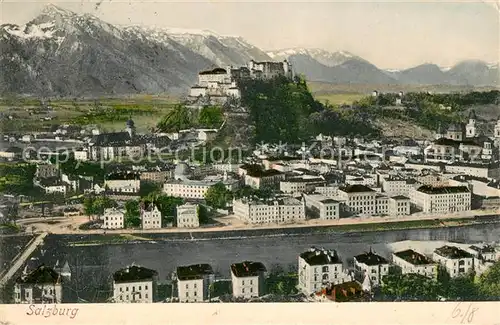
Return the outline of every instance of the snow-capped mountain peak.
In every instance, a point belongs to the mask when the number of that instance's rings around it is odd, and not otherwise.
[[[315,48],[291,48],[275,51],[270,51],[266,53],[275,60],[283,60],[295,55],[300,55],[309,56],[319,62],[327,66],[334,67],[342,64],[349,60],[354,59],[364,61],[364,60],[357,56],[347,51],[341,51],[331,52],[323,49]]]

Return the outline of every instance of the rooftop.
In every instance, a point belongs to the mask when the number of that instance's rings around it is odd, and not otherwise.
[[[468,193],[469,191],[468,187],[462,186],[449,186],[435,187],[428,185],[424,185],[418,188],[419,193],[420,192],[428,194],[444,194],[463,193]]]
[[[357,185],[350,185],[341,187],[338,189],[347,193],[353,193],[370,192],[374,192],[374,190],[364,185],[360,185],[356,184]]]
[[[400,195],[395,196],[391,197],[392,199],[397,200],[410,200],[408,197]]]
[[[388,261],[384,258],[374,253],[370,250],[371,251],[356,256],[354,257],[359,263],[363,263],[367,265],[373,265],[388,264]]]
[[[470,249],[475,251],[481,254],[484,253],[492,253],[496,252],[496,248],[490,245],[485,245],[481,247],[480,247],[473,245],[469,247]]]
[[[453,259],[468,258],[473,256],[469,253],[457,247],[451,246],[442,246],[444,247],[437,248],[434,252],[439,255],[448,258]]]
[[[214,273],[212,267],[208,264],[194,264],[196,265],[183,266],[177,267],[177,276],[179,280],[186,280],[203,279],[205,275],[209,275]]]
[[[299,255],[304,261],[310,265],[322,265],[337,264],[341,264],[342,262],[340,258],[335,250],[327,250],[323,248],[319,249],[319,248],[312,247],[307,251]]]
[[[28,274],[17,279],[16,283],[31,284],[55,284],[60,283],[61,279],[60,275],[52,268],[46,266],[42,264],[34,270]]]
[[[232,264],[231,266],[231,270],[233,274],[237,277],[244,277],[257,276],[262,272],[266,272],[266,267],[260,262],[244,261],[244,262]]]
[[[202,71],[198,74],[200,75],[217,74],[225,74],[228,72],[225,69],[221,68],[215,68],[215,69],[203,71]]]
[[[408,250],[392,253],[396,256],[414,265],[422,265],[433,264],[432,260],[431,260],[425,256],[411,249],[408,249]]]
[[[119,270],[113,274],[113,278],[115,282],[132,282],[144,280],[152,280],[154,276],[158,276],[156,271],[139,266],[132,265]]]
[[[246,170],[247,174],[252,177],[260,177],[273,176],[278,175],[283,173],[273,169],[265,170],[259,165],[244,165],[239,168]]]

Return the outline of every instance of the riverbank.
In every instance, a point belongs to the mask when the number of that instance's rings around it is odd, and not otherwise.
[[[247,238],[256,237],[270,237],[291,236],[308,234],[312,235],[317,234],[342,234],[372,232],[385,232],[416,229],[453,228],[466,226],[486,224],[500,224],[500,216],[493,216],[487,217],[481,216],[476,218],[417,220],[395,222],[378,222],[337,225],[316,225],[312,226],[273,228],[223,230],[213,231],[203,231],[203,229],[196,229],[196,231],[158,232],[125,233],[121,232],[116,232],[81,234],[51,234],[51,238],[59,238],[68,245],[81,246],[111,245],[117,244],[164,241],[194,241]]]

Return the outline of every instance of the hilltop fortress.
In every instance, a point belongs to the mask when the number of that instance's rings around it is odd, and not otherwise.
[[[238,80],[251,79],[270,79],[279,76],[285,76],[289,78],[293,78],[292,65],[286,60],[279,62],[257,62],[253,60],[246,66],[236,68],[229,66],[224,69],[219,67],[211,70],[201,71],[198,75],[198,83],[190,89],[189,99],[192,101],[197,101],[204,99],[210,103],[224,104],[230,98],[241,99],[241,91],[238,86]]]

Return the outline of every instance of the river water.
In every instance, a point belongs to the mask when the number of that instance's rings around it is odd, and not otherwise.
[[[285,269],[296,267],[298,254],[313,246],[336,249],[345,263],[355,255],[368,251],[371,247],[376,253],[389,258],[391,253],[388,244],[405,240],[426,241],[449,241],[463,243],[474,243],[500,241],[500,223],[493,224],[478,224],[459,227],[349,233],[306,233],[273,237],[246,237],[227,239],[206,239],[161,241],[91,246],[73,246],[63,245],[69,239],[65,237],[49,236],[41,249],[34,253],[30,265],[44,264],[53,266],[58,259],[60,264],[68,260],[72,273],[72,279],[68,282],[71,292],[65,295],[73,300],[77,296],[90,302],[99,301],[110,295],[112,273],[132,263],[156,270],[159,274],[160,282],[168,279],[177,266],[199,263],[210,263],[219,278],[230,278],[229,268],[232,263],[250,260],[263,262],[269,270],[279,265]]]

